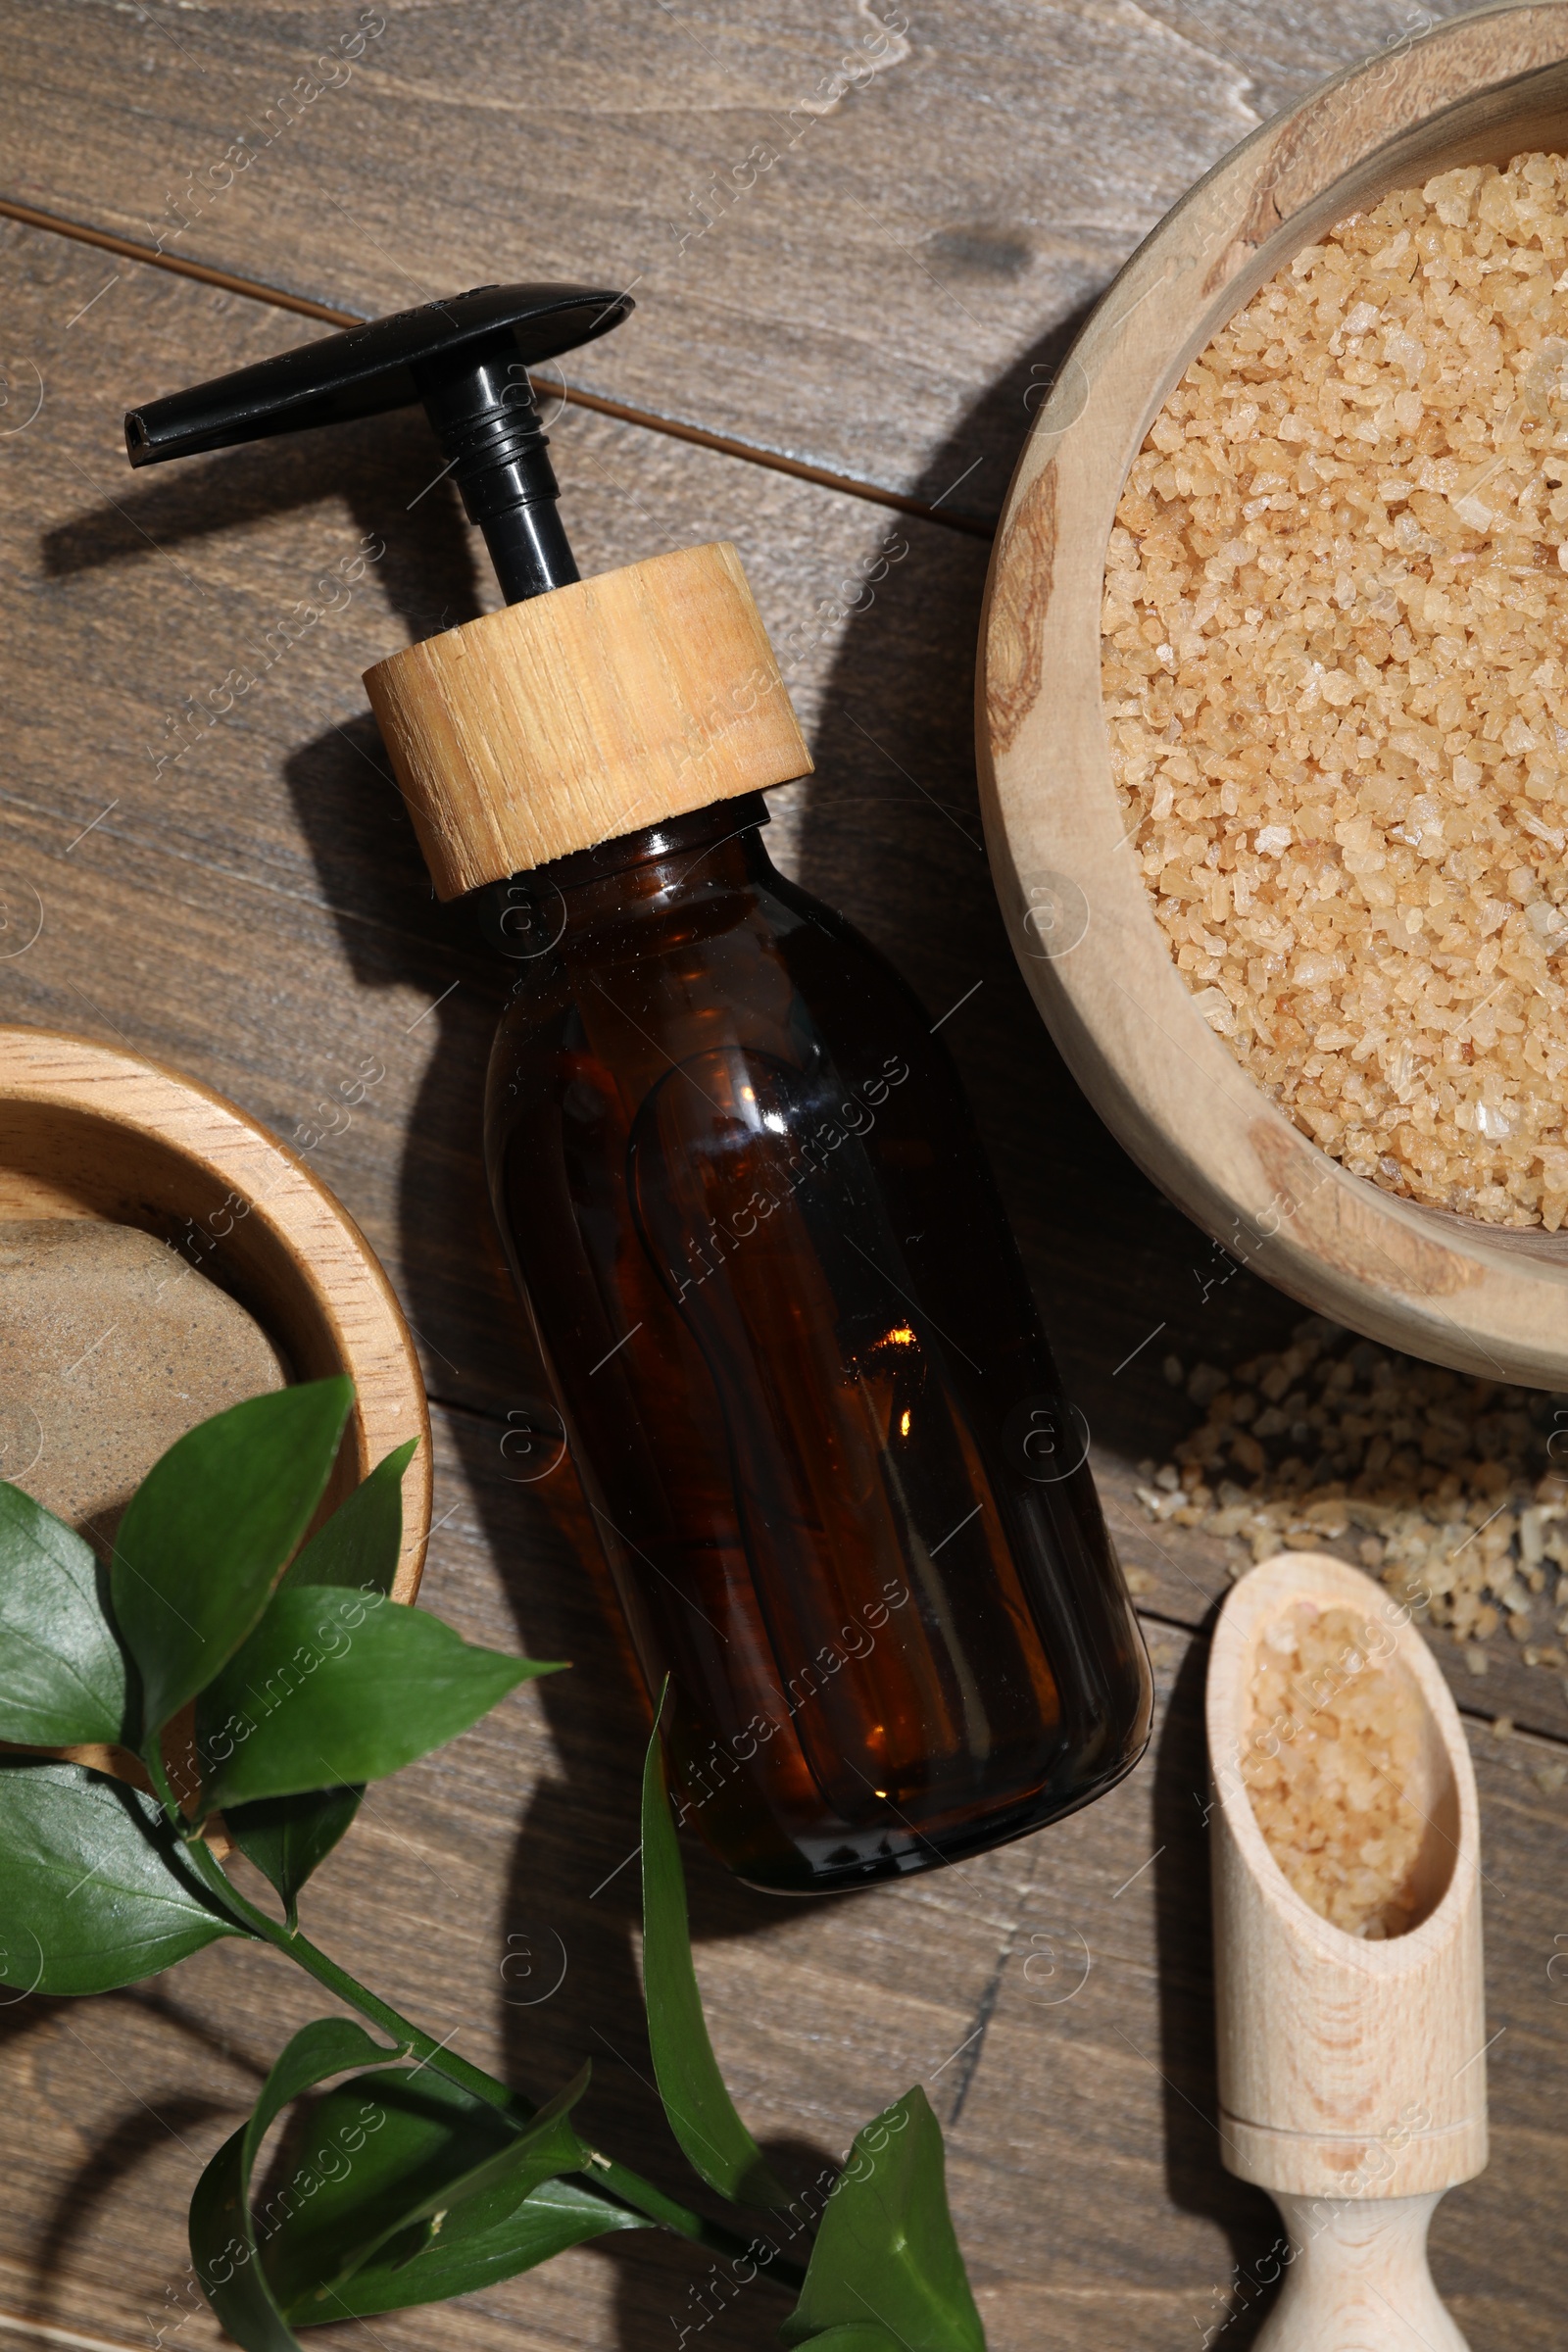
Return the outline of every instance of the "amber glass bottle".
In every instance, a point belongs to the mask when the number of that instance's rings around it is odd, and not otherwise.
[[[831,1890],[956,1859],[1037,1828],[1108,1788],[1141,1754],[1151,1716],[1148,1666],[1085,1461],[1084,1424],[1067,1404],[956,1071],[913,994],[853,927],[777,873],[760,838],[767,808],[760,796],[723,803],[535,868],[492,895],[488,925],[520,969],[491,1060],[486,1139],[494,1200],[651,1690],[669,1677],[668,1750],[686,1814],[744,1880],[782,1893]]]
[[[762,790],[807,776],[813,765],[733,544],[683,547],[580,579],[526,370],[610,331],[633,307],[624,292],[570,285],[485,286],[322,339],[135,410],[125,419],[130,462],[142,466],[420,402],[497,571],[504,607],[387,656],[365,681],[440,898],[489,890],[498,942],[521,966],[492,1063],[486,1130],[494,1199],[651,1688],[671,1684],[670,1751],[686,1807],[725,1862],[759,1886],[808,1893],[911,1871],[1016,1836],[1087,1800],[1130,1767],[1148,1737],[1148,1667],[1082,1456],[1086,1434],[1066,1404],[955,1072],[916,999],[851,927],[777,875],[761,846]]]

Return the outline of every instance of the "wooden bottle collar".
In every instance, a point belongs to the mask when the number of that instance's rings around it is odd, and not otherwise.
[[[812,772],[812,764],[733,544],[716,543],[663,555],[537,596],[406,649],[365,672],[365,683],[439,896],[444,901],[643,826]]]

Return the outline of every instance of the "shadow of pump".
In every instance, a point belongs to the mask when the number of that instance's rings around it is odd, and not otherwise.
[[[573,1671],[538,1684],[560,1770],[532,1791],[515,1844],[497,1991],[509,2072],[542,2097],[593,2056],[588,2131],[686,2197],[691,2184],[653,2091],[630,1932],[639,1914],[637,1789],[650,1714],[569,1462],[540,1477],[515,1434],[544,1396],[544,1379],[493,1228],[482,1162],[481,1116],[488,1048],[512,974],[478,943],[469,908],[438,906],[369,713],[299,747],[284,768],[300,824],[359,985],[430,987],[434,1037],[399,1177],[400,1249],[405,1305],[425,1346],[430,1394],[443,1404],[526,1651],[573,1660]],[[882,946],[933,1009],[967,1086],[1067,1380],[1101,1444],[1135,1458],[1166,1452],[1185,1408],[1158,1370],[1166,1350],[1217,1360],[1279,1344],[1298,1311],[1245,1272],[1202,1289],[1212,1249],[1140,1175],[1086,1104],[1054,1050],[1020,976],[992,888],[981,840],[971,729],[973,661],[988,552],[985,539],[866,507],[867,550],[896,535],[906,547],[846,628],[828,684],[792,861],[801,879]],[[342,496],[359,527],[386,540],[376,578],[411,642],[478,613],[476,543],[444,482],[409,510],[409,488],[429,470],[423,421],[396,415],[358,428],[232,452],[134,483],[118,503],[50,534],[43,553],[53,575],[151,555],[136,523],[164,546]],[[1163,2061],[1171,2197],[1227,2230],[1242,2264],[1271,2242],[1273,2212],[1221,2171],[1215,2136],[1207,1930],[1193,1691],[1184,1690],[1153,1766],[1159,1840]],[[995,515],[1044,384],[1076,328],[1076,318],[1052,333],[987,395],[924,471],[914,495]],[[622,2352],[663,2352],[686,2321],[693,2254],[652,2232],[605,2240],[602,2256],[616,2265]],[[781,1920],[778,1904],[738,1886],[689,1842],[693,1926],[698,1940],[761,1933]],[[715,2352],[758,2339],[751,2288],[700,2328]],[[820,2148],[768,2150],[796,2186],[829,2161]],[[1240,2316],[1226,2337],[1241,2352],[1254,2322]],[[1183,1671],[1201,1677],[1201,1643]]]

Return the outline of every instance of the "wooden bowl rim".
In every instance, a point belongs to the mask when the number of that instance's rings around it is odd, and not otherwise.
[[[1023,974],[1075,1078],[1138,1165],[1215,1240],[1298,1301],[1385,1344],[1482,1377],[1568,1387],[1568,1234],[1497,1227],[1402,1200],[1350,1173],[1294,1125],[1210,1030],[1174,963],[1135,860],[1125,856],[1102,702],[1100,617],[1106,545],[1126,473],[1156,413],[1190,359],[1282,263],[1343,213],[1421,174],[1440,132],[1477,156],[1519,151],[1506,125],[1552,114],[1568,150],[1568,9],[1563,0],[1497,0],[1345,73],[1248,137],[1183,197],[1134,254],[1090,317],[1036,419],[1008,491],[988,575],[977,676],[977,748],[988,846],[1004,917]],[[1061,947],[1042,942],[1041,906],[1066,925]]]
[[[326,1314],[346,1370],[356,1382],[355,1417],[362,1474],[412,1434],[420,1440],[404,1481],[404,1533],[393,1597],[412,1602],[417,1592],[429,1536],[432,1485],[428,1407],[417,1356],[397,1298],[380,1263],[355,1222],[321,1180],[259,1121],[204,1083],[152,1057],[69,1033],[7,1023],[0,1026],[0,1102],[34,1102],[68,1108],[100,1123],[149,1137],[239,1193],[280,1250],[299,1268]]]
[[[1387,1588],[1331,1554],[1286,1551],[1272,1556],[1245,1574],[1227,1596],[1216,1622],[1205,1679],[1205,1722],[1212,1785],[1241,1856],[1275,1909],[1301,1934],[1342,1963],[1349,1960],[1372,1976],[1396,1977],[1423,1967],[1460,1929],[1477,1894],[1481,1826],[1473,1765],[1455,1701],[1423,1636]],[[1424,1920],[1401,1936],[1378,1941],[1356,1937],[1315,1912],[1289,1881],[1266,1840],[1233,1756],[1239,1755],[1245,1676],[1261,1629],[1299,1600],[1386,1615],[1397,1657],[1416,1683],[1453,1778],[1458,1813],[1456,1851],[1444,1895]]]

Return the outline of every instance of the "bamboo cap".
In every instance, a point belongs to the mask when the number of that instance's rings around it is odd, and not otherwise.
[[[633,830],[811,772],[812,764],[733,544],[716,543],[656,557],[514,605],[408,648],[365,672],[365,684],[442,901]]]

